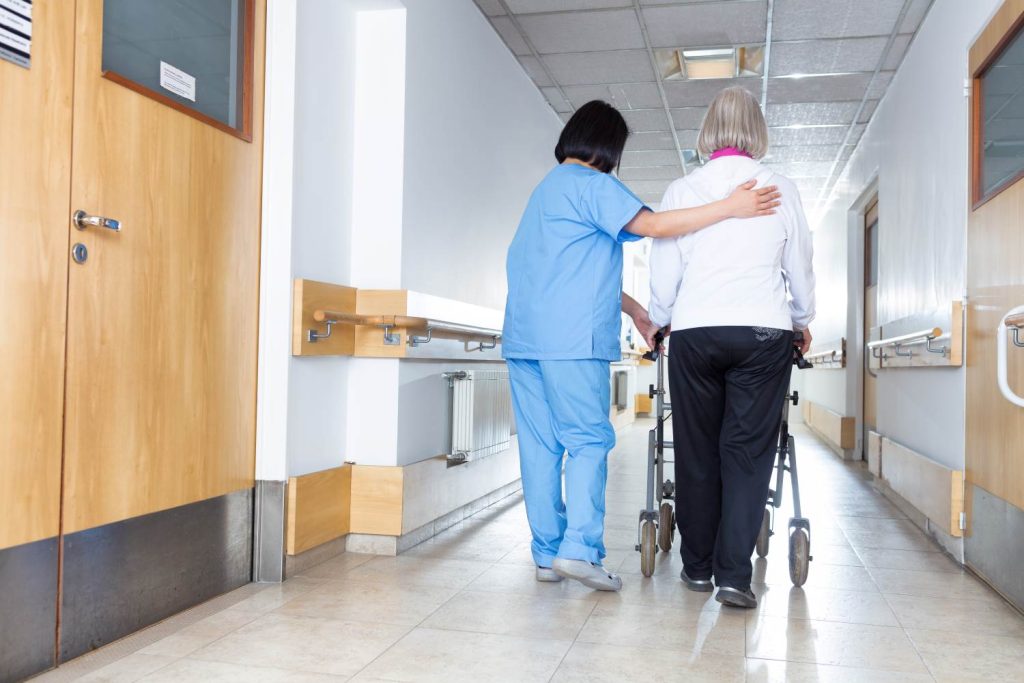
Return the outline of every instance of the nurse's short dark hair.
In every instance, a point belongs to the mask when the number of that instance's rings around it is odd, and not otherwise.
[[[560,164],[568,158],[574,158],[588,163],[604,173],[608,173],[615,169],[619,164],[629,131],[623,116],[615,107],[601,100],[593,100],[580,107],[568,121],[562,131],[555,149],[555,156]]]

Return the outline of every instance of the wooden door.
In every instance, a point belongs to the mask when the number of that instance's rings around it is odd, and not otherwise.
[[[965,534],[965,555],[968,564],[1019,606],[1024,606],[1024,543],[1024,458],[1020,455],[1024,436],[1024,409],[1003,398],[997,383],[997,327],[1010,308],[1024,305],[1024,181],[1019,167],[1015,173],[1010,154],[1024,155],[1024,34],[1024,0],[1007,0],[970,50],[970,71],[974,77],[972,89],[972,132],[971,209],[968,228],[968,316],[966,415],[966,507],[968,527]],[[1010,343],[1007,354],[1009,386],[1018,394],[1024,394],[1024,351]],[[1008,97],[985,98],[995,96],[1009,84]],[[986,153],[1002,154],[1002,159],[987,159]],[[997,81],[988,81],[988,75],[996,75]],[[1017,166],[1024,168],[1018,155]]]
[[[877,312],[879,223],[878,201],[877,196],[869,206],[864,217],[864,348],[867,355],[867,343],[872,340],[871,333],[872,329],[878,326]],[[863,392],[863,426],[862,441],[864,452],[861,457],[867,461],[868,432],[876,429],[877,393],[877,380],[870,368],[869,358],[866,354],[864,363]]]
[[[103,0],[77,0],[74,124],[71,209],[120,220],[122,231],[71,228],[71,238],[88,247],[88,262],[70,267],[67,358],[64,531],[70,533],[207,499],[254,485],[255,411],[261,170],[263,3],[257,3],[251,142],[102,75]]]

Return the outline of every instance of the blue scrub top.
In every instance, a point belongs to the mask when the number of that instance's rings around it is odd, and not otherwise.
[[[533,191],[507,256],[508,292],[501,349],[504,357],[541,360],[594,359],[617,361],[621,359],[622,242],[643,239],[622,229],[646,206],[615,177],[572,162],[553,168]]]

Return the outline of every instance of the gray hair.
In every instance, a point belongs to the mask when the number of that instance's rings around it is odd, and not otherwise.
[[[723,89],[713,100],[704,118],[697,142],[698,152],[706,158],[717,150],[728,147],[732,147],[745,151],[757,159],[764,157],[768,150],[768,132],[766,122],[757,99],[745,88],[736,86]]]

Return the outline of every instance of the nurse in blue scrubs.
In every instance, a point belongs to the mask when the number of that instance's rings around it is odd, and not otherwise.
[[[621,359],[620,332],[621,312],[628,313],[653,348],[655,328],[643,308],[622,292],[622,243],[649,237],[672,237],[699,230],[726,218],[767,215],[778,205],[776,187],[753,189],[753,180],[739,187],[726,199],[700,207],[654,213],[614,176],[629,132],[621,113],[603,101],[591,101],[579,109],[566,124],[554,151],[558,164],[533,191],[507,256],[508,295],[503,332],[503,355],[507,359],[517,423],[524,497],[533,538],[532,549],[539,581],[559,581],[568,576],[598,590],[619,590],[622,580],[602,567],[607,457],[616,442],[610,419],[610,363]],[[562,493],[562,455],[569,455],[565,465],[565,497]]]

